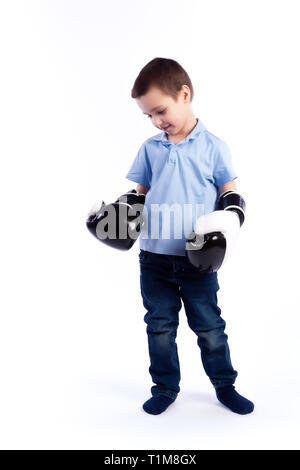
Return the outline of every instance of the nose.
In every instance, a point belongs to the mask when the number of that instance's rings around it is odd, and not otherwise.
[[[155,118],[153,118],[153,123],[155,127],[161,128],[163,124],[163,123],[159,117]]]

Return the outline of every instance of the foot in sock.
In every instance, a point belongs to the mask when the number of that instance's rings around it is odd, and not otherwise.
[[[175,401],[175,399],[173,399],[165,395],[159,394],[154,396],[148,400],[143,404],[143,408],[147,413],[155,415],[159,414],[165,411],[171,403]]]
[[[216,390],[216,394],[218,399],[222,404],[226,406],[234,412],[240,414],[247,414],[252,412],[254,408],[254,404],[249,400],[245,398],[235,391],[235,387],[233,385],[227,386]]]

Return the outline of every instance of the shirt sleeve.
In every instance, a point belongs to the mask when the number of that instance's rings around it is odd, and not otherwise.
[[[144,186],[151,186],[151,168],[148,157],[145,143],[143,143],[138,152],[133,162],[129,171],[126,175],[126,178]]]
[[[230,150],[225,141],[221,141],[215,156],[213,175],[216,186],[221,186],[227,182],[237,178],[237,175],[233,168],[231,154]]]

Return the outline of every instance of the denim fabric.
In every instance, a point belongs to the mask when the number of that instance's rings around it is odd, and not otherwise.
[[[159,254],[146,251],[141,249],[139,253],[140,273],[140,287],[144,306],[147,311],[144,317],[148,339],[150,362],[149,372],[155,385],[151,387],[152,395],[163,394],[175,399],[180,390],[179,384],[181,377],[176,341],[177,328],[179,323],[179,313],[183,302],[189,327],[196,333],[198,345],[200,349],[203,366],[205,371],[216,390],[234,383],[238,373],[232,367],[227,337],[224,331],[226,323],[221,317],[221,311],[217,304],[217,292],[219,288],[217,273],[200,273],[188,262],[187,258],[183,256]]]

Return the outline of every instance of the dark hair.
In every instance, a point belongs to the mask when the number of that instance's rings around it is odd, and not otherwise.
[[[191,102],[194,95],[193,85],[187,73],[179,63],[171,59],[156,57],[144,66],[141,70],[134,83],[131,93],[131,98],[137,98],[146,94],[151,86],[156,86],[164,93],[171,96],[177,102],[178,93],[181,89],[182,85],[186,85],[190,88],[191,96]]]

